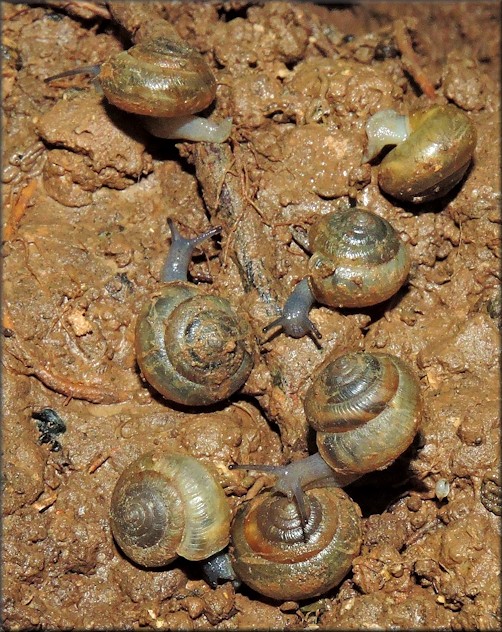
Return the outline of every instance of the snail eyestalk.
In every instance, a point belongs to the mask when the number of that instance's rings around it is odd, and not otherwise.
[[[86,74],[90,75],[94,78],[98,77],[101,69],[101,63],[96,65],[91,65],[64,71],[55,75],[48,77],[44,79],[44,83],[48,84],[56,80],[81,74]]]
[[[195,238],[186,238],[181,235],[177,229],[172,219],[168,218],[167,222],[171,231],[172,239],[171,245],[161,273],[161,279],[163,282],[184,281],[188,281],[188,267],[194,251],[197,246],[203,241],[220,233],[223,228],[220,226],[211,228]]]
[[[266,464],[230,465],[228,469],[250,470],[260,472],[266,472],[278,478],[270,490],[274,493],[279,493],[290,499],[295,499],[303,527],[308,523],[308,513],[304,497],[304,490],[314,488],[330,486],[343,487],[360,476],[339,475],[324,461],[318,452],[304,459],[280,466]]]
[[[308,315],[311,308],[315,301],[313,294],[310,288],[308,278],[305,278],[297,284],[285,303],[282,315],[262,329],[265,333],[276,327],[281,327],[286,335],[295,338],[299,338],[308,334],[318,339],[323,337],[313,322],[309,319]]]

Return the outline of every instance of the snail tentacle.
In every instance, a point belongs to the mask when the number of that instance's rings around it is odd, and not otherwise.
[[[315,298],[310,288],[309,281],[306,277],[297,284],[286,301],[283,310],[282,315],[263,328],[263,332],[266,333],[275,327],[281,327],[288,336],[295,338],[299,338],[308,334],[319,339],[323,337],[313,322],[309,319],[308,315],[311,308],[315,301]]]
[[[188,277],[188,267],[194,251],[197,246],[205,240],[220,233],[223,228],[220,226],[214,227],[193,238],[187,238],[182,236],[176,227],[172,219],[168,217],[167,222],[171,232],[172,239],[169,251],[161,273],[161,281],[165,282],[180,281],[187,281]]]

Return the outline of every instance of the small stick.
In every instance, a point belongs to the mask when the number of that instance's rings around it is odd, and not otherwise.
[[[34,509],[40,513],[46,509],[51,506],[56,502],[58,495],[55,491],[49,495],[44,498],[42,498],[35,502],[31,505]]]
[[[394,35],[397,46],[401,53],[401,59],[404,69],[409,73],[425,95],[432,100],[436,99],[436,95],[434,87],[420,66],[418,58],[413,49],[410,38],[407,26],[403,20],[396,20],[394,26]]]
[[[87,469],[87,473],[90,474],[94,473],[101,466],[116,452],[118,448],[114,448],[104,452],[100,452],[89,465]]]
[[[37,186],[37,181],[33,179],[22,189],[9,217],[4,231],[3,240],[6,241],[10,240],[14,234],[21,220],[25,213],[32,196]]]

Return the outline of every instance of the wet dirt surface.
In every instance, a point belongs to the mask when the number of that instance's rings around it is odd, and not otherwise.
[[[232,138],[224,144],[163,142],[148,136],[131,116],[107,105],[86,78],[78,75],[45,85],[43,78],[78,66],[96,64],[131,44],[104,4],[51,2],[44,5],[3,4],[3,507],[3,625],[5,629],[125,629],[141,627],[156,629],[500,629],[500,472],[499,387],[500,11],[499,3],[391,4],[316,6],[303,3],[153,3],[133,17],[141,25],[160,15],[206,57],[218,81],[217,100],[209,112],[214,121],[233,116]],[[405,359],[419,377],[425,409],[420,432],[411,449],[390,468],[367,476],[346,489],[363,511],[363,546],[343,583],[318,600],[279,603],[228,583],[212,590],[197,565],[179,559],[161,570],[146,570],[132,564],[114,545],[108,521],[111,492],[123,468],[142,453],[155,448],[183,451],[203,460],[223,486],[232,511],[273,479],[227,468],[232,463],[283,463],[306,456],[312,445],[301,404],[314,372],[329,356],[351,350],[384,351]],[[221,240],[206,242],[190,266],[190,275],[210,293],[228,297],[255,334],[257,362],[245,386],[227,402],[199,410],[167,403],[141,380],[134,353],[134,325],[139,308],[157,288],[170,237],[165,218],[172,217],[184,234],[194,235],[216,224],[223,225]],[[412,266],[408,282],[394,298],[374,308],[338,310],[316,305],[309,315],[323,335],[321,348],[308,336],[295,340],[278,332],[266,337],[261,329],[278,315],[291,289],[306,273],[308,256],[293,238],[296,230],[308,229],[319,215],[346,207],[350,199],[388,219],[411,248]],[[361,164],[366,145],[365,124],[371,113],[391,107],[403,112],[431,102],[428,86],[433,86],[438,103],[454,103],[469,115],[479,135],[474,162],[461,184],[443,199],[420,205],[399,203],[382,193],[377,184],[378,165]],[[63,434],[41,433],[37,416],[50,407],[67,426]],[[449,494],[440,501],[435,485],[447,480]]]

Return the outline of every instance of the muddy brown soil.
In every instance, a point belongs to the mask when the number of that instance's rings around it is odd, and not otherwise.
[[[143,24],[160,15],[206,57],[218,80],[217,99],[208,113],[215,120],[233,116],[232,138],[222,145],[160,141],[142,132],[134,118],[107,105],[86,76],[76,76],[45,85],[43,78],[78,66],[96,64],[131,44],[125,32],[113,21],[106,3],[56,1],[31,5],[3,3],[3,557],[3,629],[391,629],[500,630],[500,451],[499,444],[500,248],[500,3],[377,3],[327,6],[285,2],[134,3]],[[230,463],[283,463],[306,456],[311,446],[301,403],[314,371],[327,358],[353,349],[392,352],[407,361],[419,377],[425,408],[420,433],[411,449],[387,470],[370,475],[346,489],[362,509],[364,546],[343,583],[318,600],[278,603],[228,583],[212,590],[196,564],[179,560],[155,572],[135,566],[116,549],[108,522],[110,495],[120,473],[135,457],[155,447],[185,451],[205,462],[221,483],[233,510],[272,479],[227,469]],[[213,224],[223,225],[222,241],[206,244],[189,271],[211,293],[228,296],[249,322],[261,352],[245,388],[223,404],[198,411],[168,404],[141,380],[134,353],[134,325],[138,310],[156,288],[170,236],[165,219],[170,216],[191,236]],[[261,329],[277,315],[291,289],[305,274],[308,256],[293,239],[293,231],[308,228],[319,215],[344,207],[351,201],[368,207],[391,222],[410,246],[413,264],[408,283],[396,297],[373,309],[339,310],[316,306],[310,316],[324,335],[320,349],[309,336],[297,340],[278,333],[266,339]],[[366,119],[377,110],[392,107],[404,112],[430,102],[429,85],[437,102],[456,104],[470,116],[479,134],[474,163],[462,183],[443,199],[418,206],[397,203],[378,189],[376,165],[362,164]],[[49,407],[67,427],[59,434],[39,430]],[[450,491],[442,501],[435,492],[446,480]]]

